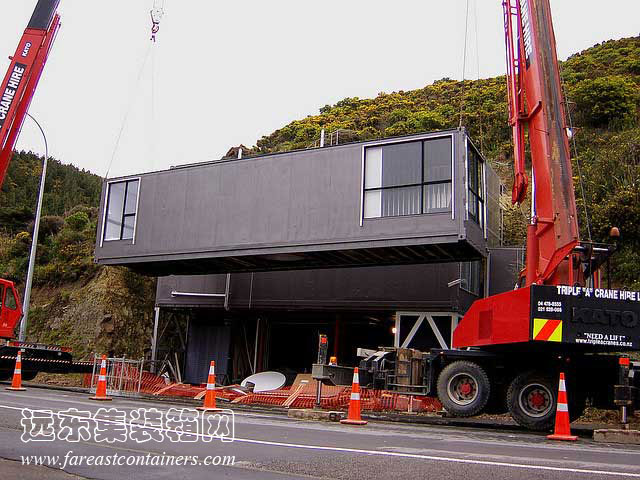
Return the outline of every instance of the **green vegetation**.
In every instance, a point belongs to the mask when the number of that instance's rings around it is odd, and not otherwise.
[[[573,159],[580,164],[594,241],[608,241],[609,228],[615,225],[621,228],[620,252],[614,259],[614,274],[617,285],[640,289],[640,130],[638,111],[640,107],[640,36],[621,40],[604,42],[571,57],[561,65],[562,77],[576,130],[577,157]],[[463,124],[507,186],[512,184],[512,157],[511,134],[507,124],[506,85],[504,76],[490,79],[460,82],[445,78],[418,90],[383,93],[372,99],[347,98],[335,104],[322,107],[319,114],[295,121],[259,140],[250,153],[269,153],[309,147],[317,141],[323,128],[329,133],[341,129],[349,130],[348,140],[363,140],[458,127],[462,102]],[[505,239],[507,244],[519,245],[524,242],[526,220],[520,209],[511,206],[509,193],[502,199],[505,210]],[[583,238],[588,238],[577,163],[574,163],[574,177]],[[522,211],[529,211],[525,204]]]

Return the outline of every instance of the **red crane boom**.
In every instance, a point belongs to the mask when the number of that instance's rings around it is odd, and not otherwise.
[[[60,24],[60,18],[56,11],[60,0],[39,0],[27,27],[19,43],[8,70],[0,87],[0,186],[2,185],[11,159],[14,147],[46,62]]]
[[[525,141],[528,135],[532,168],[532,216],[527,231],[525,288],[478,300],[472,306],[455,331],[453,343],[455,347],[486,346],[521,343],[531,341],[531,285],[565,285],[584,284],[585,272],[592,273],[594,264],[584,271],[581,262],[579,232],[563,95],[549,0],[502,0],[504,11],[505,36],[506,42],[509,121],[513,131],[515,175],[512,196],[513,203],[522,203],[526,197],[528,182],[526,170]]]
[[[573,284],[578,278],[566,258],[579,243],[579,231],[563,97],[549,0],[504,0],[507,70],[510,115],[509,120],[513,130],[515,173],[512,198],[514,203],[523,203],[527,189],[527,177],[525,171],[525,129],[528,130],[533,175],[532,216],[527,235],[526,285],[537,284]]]

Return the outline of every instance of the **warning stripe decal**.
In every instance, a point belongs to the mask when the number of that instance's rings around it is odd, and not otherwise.
[[[544,319],[534,318],[534,324],[533,339],[539,341],[545,341],[562,342],[562,321],[553,319]]]

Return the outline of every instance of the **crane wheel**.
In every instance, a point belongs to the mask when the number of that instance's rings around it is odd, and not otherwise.
[[[557,379],[537,371],[529,371],[515,377],[507,390],[507,404],[512,418],[520,425],[530,430],[545,431],[553,428],[555,417],[555,408],[557,400]]]
[[[439,400],[450,414],[461,417],[468,417],[481,413],[487,404],[490,396],[490,382],[485,370],[477,364],[469,361],[455,361],[444,368],[438,377],[437,388]]]
[[[545,431],[553,429],[555,420],[558,384],[558,375],[545,373],[537,371],[529,371],[517,376],[511,383],[507,392],[507,406],[512,417],[519,425],[532,430]],[[570,422],[578,419],[584,412],[586,405],[586,395],[575,387],[570,380],[567,382],[568,388]]]

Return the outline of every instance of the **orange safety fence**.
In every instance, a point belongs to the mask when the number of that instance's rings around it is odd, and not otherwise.
[[[288,386],[275,390],[256,393],[249,393],[245,395],[232,388],[218,387],[216,396],[221,400],[243,405],[284,406],[291,408],[313,408],[316,403],[316,382],[306,385],[297,391]],[[361,388],[361,402],[362,410],[375,412],[392,411],[421,413],[419,412],[436,412],[442,410],[442,406],[437,398],[431,397],[401,394],[394,392]],[[149,372],[143,372],[141,378],[140,393],[169,397],[175,397],[194,398],[206,390],[204,386],[175,383],[167,383],[163,377],[155,375]],[[351,388],[343,386],[328,386],[322,385],[321,409],[347,410],[350,398]],[[92,374],[85,374],[83,383],[84,387],[90,387],[92,383]],[[137,372],[128,372],[130,376],[134,376]],[[116,363],[114,375],[118,374]]]

